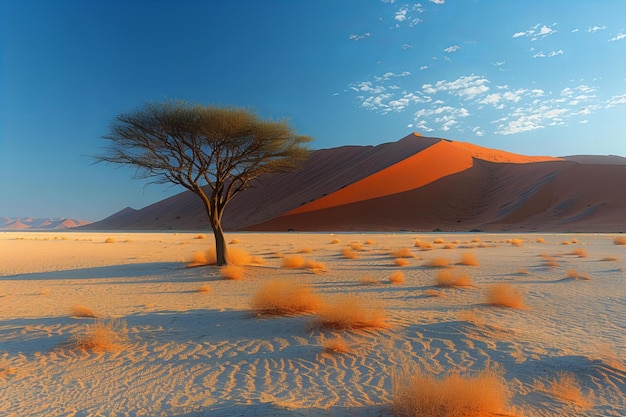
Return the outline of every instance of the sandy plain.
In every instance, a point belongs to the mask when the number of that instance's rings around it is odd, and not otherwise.
[[[394,380],[400,371],[418,365],[424,372],[441,378],[453,371],[470,374],[491,367],[499,367],[511,395],[500,415],[531,416],[626,416],[626,245],[616,245],[612,234],[567,234],[265,233],[233,233],[226,236],[233,246],[263,260],[263,265],[246,265],[242,280],[224,279],[217,266],[187,267],[194,253],[208,250],[213,238],[198,239],[200,233],[60,233],[8,232],[0,234],[0,415],[17,416],[393,416]],[[282,278],[309,286],[325,300],[350,292],[367,307],[378,306],[385,313],[385,328],[340,329],[319,326],[315,313],[276,317],[257,316],[251,309],[251,299],[268,280]],[[94,351],[77,344],[98,319],[77,313],[79,306],[101,319],[117,319],[125,329],[116,350]],[[524,308],[495,307],[486,302],[492,285],[505,283],[522,293]],[[463,287],[437,287],[435,278],[442,270],[466,274],[471,283]],[[324,269],[287,268],[282,265],[288,255],[322,263]],[[573,378],[580,390],[572,397],[553,387],[565,374]],[[328,350],[328,341],[342,337],[346,352]],[[401,263],[393,252],[408,248],[409,256]],[[391,273],[403,272],[404,282],[390,283]],[[477,265],[460,264],[469,252]],[[345,257],[345,249],[357,253],[358,259]],[[425,250],[415,245],[417,241],[431,245]],[[447,259],[447,267],[429,266]]]

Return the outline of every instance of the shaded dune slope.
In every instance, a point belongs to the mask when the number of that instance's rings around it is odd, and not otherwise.
[[[621,193],[626,175],[626,159],[618,157],[581,156],[562,158],[525,156],[444,139],[419,137],[412,134],[396,142],[374,146],[349,146],[315,151],[299,171],[260,178],[254,187],[236,196],[227,209],[223,222],[226,230],[280,231],[292,230],[309,231],[441,230],[454,231],[484,230],[489,231],[519,230],[524,231],[618,231],[626,229],[626,193]],[[187,191],[139,210],[126,209],[100,222],[90,225],[91,229],[183,230],[208,228],[206,216],[196,196]]]

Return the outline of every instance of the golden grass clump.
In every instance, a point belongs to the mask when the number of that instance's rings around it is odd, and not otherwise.
[[[432,244],[428,242],[424,242],[419,240],[416,240],[415,243],[415,247],[417,247],[421,249],[422,250],[429,250],[433,249],[433,244]]]
[[[209,284],[204,284],[200,287],[199,287],[197,291],[201,293],[210,293],[211,291],[211,286],[210,288]]]
[[[530,275],[530,273],[527,269],[523,268],[519,268],[521,269],[518,269],[517,274],[520,275]]]
[[[104,242],[107,243],[115,243],[118,241],[115,238],[111,237],[107,237]]]
[[[409,262],[406,258],[397,258],[393,261],[395,265],[401,267],[406,266],[410,263]]]
[[[424,291],[424,295],[428,297],[445,297],[447,296],[445,292],[437,290],[431,289]]]
[[[569,269],[567,272],[567,277],[573,279],[591,280],[591,279],[588,274],[580,273],[573,269]]]
[[[300,249],[299,253],[310,253],[312,252],[312,248],[308,247],[303,247],[305,248]]]
[[[234,264],[231,264],[220,267],[219,271],[223,278],[231,280],[240,280],[244,278],[245,270],[243,266]]]
[[[480,238],[476,237],[472,238],[471,242],[475,243],[479,243],[480,242]]]
[[[408,247],[404,247],[399,249],[398,249],[391,252],[391,256],[395,257],[396,258],[414,258],[415,256]]]
[[[626,237],[620,236],[613,238],[613,243],[616,245],[626,245]]]
[[[359,251],[363,250],[362,243],[357,241],[358,242],[353,242],[349,243],[349,247],[353,250],[355,251]]]
[[[433,258],[427,262],[426,266],[430,267],[437,268],[449,267],[451,264],[450,260],[449,260],[445,258]]]
[[[206,239],[206,235],[204,234],[199,234],[195,236],[194,239]]]
[[[563,240],[562,245],[570,245],[570,242],[568,241],[564,241]]]
[[[348,259],[359,259],[359,255],[353,250],[349,248],[344,248],[341,253],[342,253],[342,256]]]
[[[348,345],[344,338],[340,335],[329,339],[325,339],[322,343],[322,347],[323,345],[325,351],[331,353],[350,353],[351,350]]]
[[[536,239],[536,243],[544,243],[545,241],[545,239],[541,237],[539,237]]]
[[[457,417],[502,415],[506,410],[511,395],[504,379],[498,372],[489,369],[473,374],[462,374],[458,372],[451,372],[441,377],[427,374],[423,371],[419,370],[411,372],[404,368],[393,380],[393,394],[392,407],[396,415],[400,416],[421,417]]]
[[[389,281],[393,284],[401,284],[405,281],[405,277],[404,273],[400,272],[401,271],[396,271],[389,276]]]
[[[440,270],[437,273],[435,281],[435,285],[442,287],[469,287],[472,285],[471,278],[464,273],[459,271]]]
[[[289,315],[306,313],[318,311],[322,305],[322,299],[309,286],[286,279],[271,279],[264,284],[256,293],[252,299],[251,306],[253,311],[260,315]]]
[[[233,238],[229,243],[229,244],[236,245],[234,244],[239,244],[240,242],[237,238]]]
[[[201,252],[195,252],[192,256],[192,258],[188,265],[190,267],[198,266],[203,265],[207,265],[208,261],[205,253]]]
[[[381,282],[378,280],[370,276],[362,276],[359,281],[361,285],[379,285]]]
[[[585,258],[588,256],[586,250],[581,248],[577,249],[576,249],[571,252],[570,255],[579,256],[577,257]]]
[[[479,263],[476,258],[474,254],[469,252],[467,252],[462,254],[460,263],[461,265],[472,266],[479,266]]]
[[[512,238],[514,239],[510,239],[510,243],[515,246],[521,246],[523,242],[522,240],[517,238]]]
[[[312,260],[307,260],[305,263],[304,268],[310,270],[314,273],[316,273],[327,272],[328,270],[325,264],[324,263]]]
[[[127,338],[127,328],[125,320],[117,319],[96,319],[93,323],[88,326],[82,334],[78,335],[73,338],[76,348],[84,350],[90,350],[95,352],[112,351],[118,351],[123,348],[123,344]]]
[[[444,239],[440,238],[435,238],[433,242],[435,244],[442,244],[444,243]]]
[[[609,257],[605,257],[600,260],[602,261],[618,261],[618,258],[613,256],[607,256]]]
[[[536,382],[535,387],[536,390],[546,392],[561,400],[573,403],[582,408],[586,409],[592,406],[592,401],[591,395],[585,395],[582,390],[581,385],[573,374],[568,372],[559,372],[555,378],[550,381],[548,387],[541,383]]]
[[[442,248],[445,249],[453,249],[456,247],[452,244],[444,244]]]
[[[284,256],[283,259],[282,266],[285,268],[290,268],[297,269],[304,268],[306,261],[302,256],[297,255],[293,255],[291,256]]]
[[[321,308],[317,314],[319,326],[340,329],[382,328],[387,327],[386,316],[384,309],[379,306],[374,300],[360,298],[354,294],[349,293],[338,295],[327,304]]]
[[[574,238],[573,238],[571,243],[573,244],[577,244],[578,243],[578,239]]]
[[[525,308],[523,301],[523,297],[521,293],[510,285],[508,284],[494,284],[489,290],[487,294],[487,304],[499,307],[505,307],[521,309]]]
[[[365,242],[366,245],[374,245],[375,243],[376,242],[371,239],[367,239]]]
[[[72,306],[70,311],[70,315],[74,317],[86,317],[95,318],[98,316],[91,309],[85,306],[81,305],[75,305],[73,306]]]
[[[338,239],[334,239],[329,243],[334,244],[339,244],[340,242],[340,240]]]
[[[552,267],[559,267],[560,265],[556,260],[556,259],[546,254],[541,254],[540,256],[544,258],[544,262],[545,266]]]

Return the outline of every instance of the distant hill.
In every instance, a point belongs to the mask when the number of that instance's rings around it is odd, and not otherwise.
[[[90,222],[83,220],[60,218],[44,218],[22,217],[0,217],[0,230],[10,231],[31,230],[60,230],[78,227],[81,226],[88,225]]]
[[[431,138],[412,134],[400,140],[375,146],[345,146],[314,151],[299,171],[259,178],[251,188],[237,195],[227,207],[223,220],[224,230],[277,231],[297,230],[302,231],[472,231],[626,231],[626,193],[622,192],[626,185],[626,158],[615,156],[574,156],[570,157],[526,156],[440,138]],[[195,230],[210,229],[206,215],[198,198],[190,192],[184,192],[138,210],[127,208],[105,219],[82,228],[97,230]]]

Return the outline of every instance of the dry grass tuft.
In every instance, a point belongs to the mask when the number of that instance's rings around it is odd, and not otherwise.
[[[480,242],[480,238],[476,237],[472,238],[471,242],[475,243],[479,243]]]
[[[589,275],[582,273],[580,273],[573,269],[569,269],[567,272],[567,278],[575,279],[590,280],[592,279],[589,276]]]
[[[546,254],[541,254],[540,256],[544,258],[544,265],[548,267],[559,267],[560,265],[556,260],[556,259]]]
[[[235,265],[241,265],[252,264],[253,258],[250,254],[247,253],[244,249],[240,248],[229,248],[227,252],[227,258],[229,263]]]
[[[199,234],[195,236],[194,239],[205,239],[208,237],[204,234]]]
[[[444,239],[440,238],[435,238],[433,242],[435,244],[442,244],[444,243]]]
[[[291,256],[284,256],[283,259],[282,266],[285,268],[289,268],[298,269],[302,268],[306,265],[306,261],[305,260],[302,256],[297,255],[293,255]]]
[[[572,244],[568,241],[564,241],[563,240],[562,245],[569,245]]]
[[[340,242],[340,240],[338,239],[333,239],[331,242],[331,244],[339,244]]]
[[[375,243],[376,242],[371,239],[367,239],[365,242],[366,245],[374,245]]]
[[[127,329],[125,320],[117,319],[98,319],[88,326],[82,334],[78,335],[73,338],[76,348],[84,350],[90,350],[95,352],[112,351],[118,351],[123,348],[123,344],[127,338]]]
[[[577,244],[578,243],[578,239],[574,238],[572,240],[572,244]]]
[[[521,268],[519,270],[518,268],[517,274],[522,275],[530,275],[530,273],[527,269]]]
[[[419,240],[416,240],[415,243],[415,247],[417,247],[421,249],[422,250],[429,250],[433,249],[433,245],[431,243],[427,242],[423,242]]]
[[[259,315],[290,315],[314,312],[320,309],[322,305],[322,299],[309,286],[291,281],[287,279],[271,279],[262,286],[253,297],[251,304],[252,309]]]
[[[403,258],[396,258],[394,261],[394,263],[395,265],[401,267],[406,266],[410,263],[409,262],[407,259]]]
[[[450,260],[449,260],[445,258],[433,258],[426,263],[426,266],[430,267],[437,268],[449,267],[451,264]]]
[[[241,243],[240,242],[237,238],[233,238],[235,239],[232,239],[229,243],[233,245]]]
[[[462,272],[458,271],[441,270],[437,272],[435,283],[437,286],[444,287],[461,287],[459,288],[469,287],[472,285],[471,278]]]
[[[581,248],[577,249],[576,249],[571,252],[570,255],[579,256],[577,257],[585,258],[588,256],[586,250]]]
[[[355,251],[359,251],[363,250],[362,243],[357,241],[358,242],[351,242],[349,245],[350,248]]]
[[[616,245],[626,245],[626,237],[620,236],[613,238],[613,243]]]
[[[523,242],[522,240],[517,238],[510,239],[510,243],[515,246],[521,246]]]
[[[91,309],[85,306],[79,305],[74,305],[71,309],[70,315],[74,317],[86,317],[95,318],[98,316]]]
[[[299,253],[310,253],[312,252],[312,248],[308,247],[303,247],[305,248],[300,249]]]
[[[404,273],[403,273],[399,271],[392,273],[389,277],[389,281],[393,284],[400,284],[404,283],[405,279],[405,277]]]
[[[341,253],[342,253],[343,257],[347,258],[348,259],[359,259],[359,256],[355,251],[348,248],[344,248]]]
[[[327,272],[328,270],[325,264],[321,262],[319,262],[312,260],[307,260],[305,263],[304,268],[310,270],[314,273],[316,273]]]
[[[456,247],[452,244],[444,244],[443,249],[453,249]]]
[[[361,285],[378,285],[382,283],[378,280],[370,276],[362,276],[359,281]]]
[[[111,237],[107,237],[104,242],[107,243],[115,243],[118,241],[115,238]]]
[[[399,249],[398,249],[391,252],[391,256],[395,257],[396,258],[414,258],[415,256],[408,247],[404,247]]]
[[[602,261],[616,261],[620,260],[616,257],[612,256],[607,256],[609,257],[605,257],[600,260]]]
[[[335,353],[350,353],[351,350],[343,337],[339,335],[339,336],[329,339],[325,339],[322,344],[326,352]]]
[[[245,268],[239,265],[230,264],[220,267],[219,271],[223,278],[231,280],[240,280],[244,278]]]
[[[499,307],[505,307],[523,309],[525,307],[522,294],[517,290],[508,284],[494,284],[487,293],[487,304]]]
[[[195,252],[192,256],[192,260],[189,262],[187,266],[190,267],[198,266],[203,265],[207,265],[208,261],[205,253],[201,252]]]
[[[573,374],[568,372],[559,372],[555,378],[550,381],[548,387],[541,383],[536,381],[535,384],[535,390],[546,392],[561,400],[573,403],[582,408],[586,409],[592,406],[592,401],[591,395],[585,395],[582,390],[581,385]]]
[[[458,372],[451,372],[439,378],[419,370],[411,372],[404,368],[393,379],[393,398],[392,407],[396,415],[400,416],[421,417],[457,417],[502,415],[506,408],[511,395],[502,376],[495,371],[489,369],[473,374],[462,374]]]
[[[536,239],[536,243],[544,243],[545,241],[545,239],[541,237],[539,237]]]
[[[385,312],[373,299],[362,299],[353,294],[339,294],[332,301],[321,309],[318,313],[318,321],[320,326],[342,329],[381,328],[387,327],[386,316]]]
[[[460,263],[461,265],[472,266],[479,266],[479,263],[476,258],[474,254],[467,252],[469,253],[464,253],[462,254]]]
[[[197,291],[201,293],[210,293],[211,291],[211,286],[210,288],[209,284],[205,284],[200,287],[199,287]]]
[[[431,289],[424,291],[424,295],[425,295],[428,297],[447,297],[447,295],[445,292],[437,290]]]

